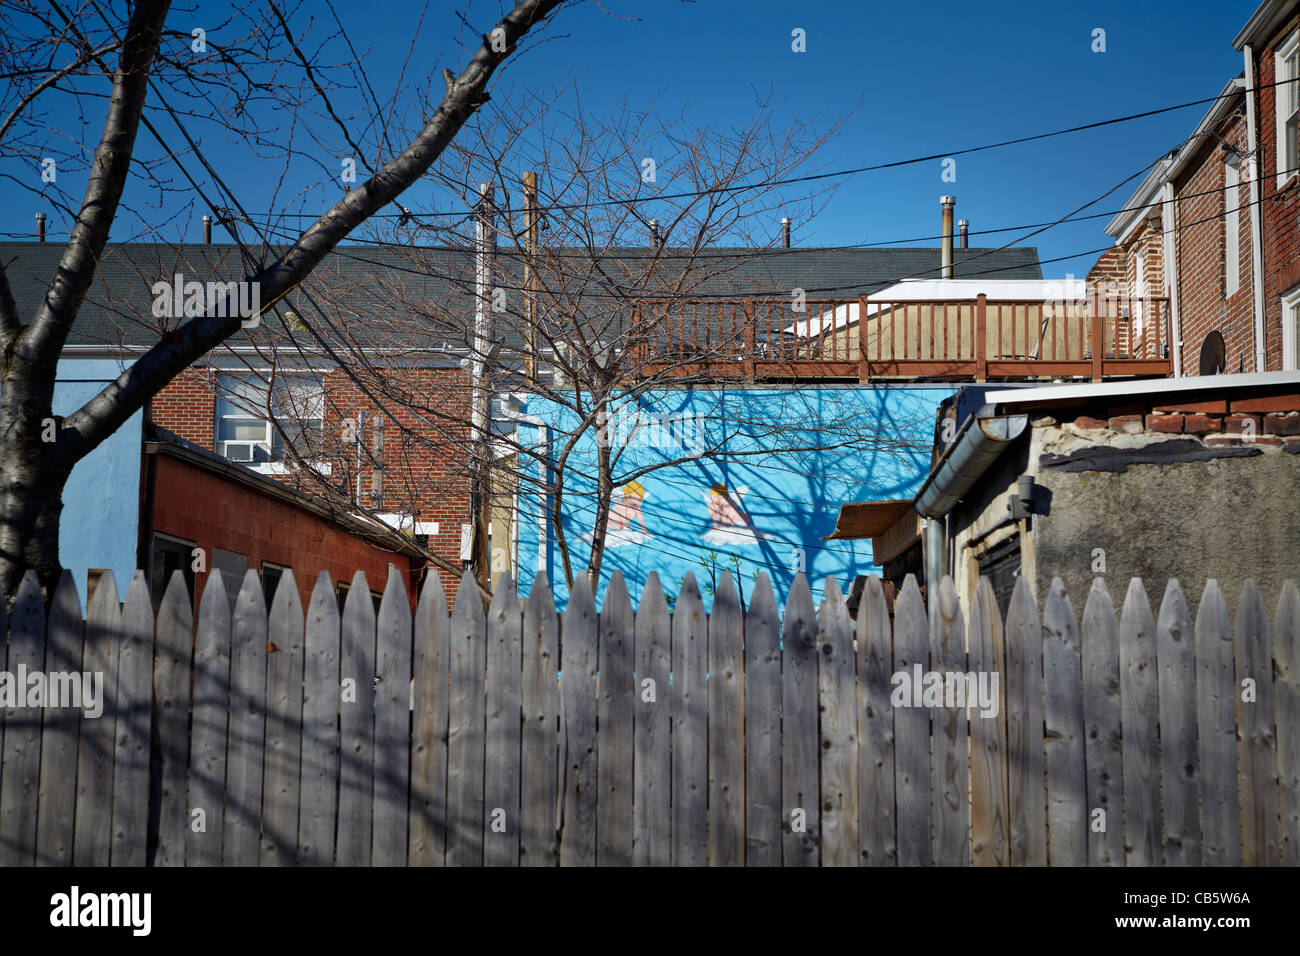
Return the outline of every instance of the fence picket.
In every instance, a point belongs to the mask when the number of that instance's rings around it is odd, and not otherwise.
[[[930,785],[931,859],[935,865],[962,866],[971,864],[967,835],[969,824],[969,772],[967,707],[948,704],[949,675],[956,674],[965,686],[967,667],[964,623],[952,579],[945,575],[938,588],[937,614],[931,617],[929,632],[931,667],[944,674],[944,704],[933,711]],[[971,692],[963,686],[963,692],[968,699]]]
[[[1194,694],[1193,634],[1187,604],[1179,583],[1172,578],[1168,583],[1157,620],[1157,656],[1159,663],[1159,709],[1165,864],[1171,866],[1199,865],[1201,856],[1201,837],[1199,813],[1199,763],[1195,707],[1189,706]]]
[[[723,573],[718,584],[708,622],[708,674],[706,685],[708,702],[709,862],[710,866],[739,866],[744,864],[744,805],[743,727],[744,707],[743,656],[743,620],[738,591],[730,573]]]
[[[1208,578],[1202,595],[1195,624],[1196,700],[1204,830],[1202,848],[1204,865],[1239,866],[1241,862],[1240,814],[1237,787],[1237,748],[1233,639],[1231,620],[1217,581]]]
[[[83,696],[70,707],[57,706],[68,702],[54,699],[56,671],[68,676],[77,675],[77,690],[84,691],[80,684],[83,632],[80,600],[71,572],[64,569],[54,591],[48,618],[45,667],[49,682],[47,686],[50,708],[45,711],[41,739],[41,754],[38,797],[39,805],[35,861],[37,866],[67,866],[72,863],[75,816],[77,756],[80,725],[92,722],[81,717]]]
[[[561,706],[559,680],[558,620],[548,579],[544,572],[536,577],[524,610],[523,635],[522,705],[524,717],[521,751],[521,824],[520,843],[521,865],[554,867],[558,862],[560,737],[559,732]]]
[[[121,615],[118,649],[118,700],[114,759],[111,865],[117,867],[144,866],[146,862],[148,803],[140,797],[149,792],[149,770],[152,660],[155,616],[144,572],[137,570],[133,576]]]
[[[1273,631],[1278,752],[1279,796],[1282,846],[1281,861],[1286,866],[1300,866],[1300,590],[1294,580],[1285,580],[1279,596]]]
[[[867,577],[859,607],[856,627],[858,663],[858,776],[859,834],[861,863],[872,866],[892,866],[897,864],[897,846],[895,834],[894,709],[891,702],[892,642],[889,616],[880,577]]]
[[[707,692],[706,687],[707,625],[699,589],[692,573],[686,573],[680,588],[672,620],[672,672],[670,689],[672,706],[671,771],[672,805],[672,862],[674,866],[702,866],[707,864],[707,773]]]
[[[42,709],[28,706],[23,694],[18,694],[18,707],[6,711],[3,747],[3,769],[0,778],[0,866],[32,866],[35,861]],[[42,596],[35,572],[30,570],[23,575],[14,601],[9,633],[8,672],[16,675],[21,667],[30,673],[42,671],[45,657],[45,615]]]
[[[671,861],[670,773],[671,695],[670,679],[671,657],[671,621],[667,605],[657,573],[651,572],[647,577],[635,618],[635,647],[638,688],[634,721],[634,794],[633,861],[636,866],[668,866]]]
[[[329,866],[335,858],[335,820],[338,808],[340,689],[340,619],[333,585],[327,571],[318,575],[307,610],[304,640],[303,721],[301,788],[298,840],[298,864],[306,866]]]
[[[1125,864],[1123,836],[1122,783],[1122,745],[1120,715],[1120,656],[1117,622],[1113,603],[1104,581],[1098,576],[1093,582],[1084,610],[1080,632],[1083,682],[1084,755],[1087,777],[1087,861],[1092,866],[1121,866]],[[1100,829],[1093,818],[1099,809],[1104,815]]]
[[[255,866],[259,860],[265,722],[266,718],[267,612],[258,573],[250,568],[246,573],[236,603],[232,629],[229,739],[227,763],[227,780],[222,863],[226,866]]]
[[[260,862],[263,866],[292,865],[297,862],[297,840],[299,828],[300,774],[302,741],[303,643],[305,619],[298,588],[292,570],[285,569],[277,585],[268,618],[267,675],[263,805]]]
[[[228,716],[231,710],[229,692],[230,680],[231,621],[230,606],[221,573],[210,575],[201,597],[194,652],[191,756],[188,785],[188,806],[191,815],[198,812],[202,826],[186,826],[186,865],[191,866],[216,866],[221,862],[224,827],[223,813],[226,776]]]
[[[559,862],[563,866],[593,866],[596,859],[596,813],[598,792],[596,718],[597,621],[590,581],[584,573],[576,579],[563,619],[561,642],[562,741],[563,779],[561,811],[562,833]]]
[[[450,622],[451,637],[447,797],[448,801],[446,866],[479,866],[482,862],[484,831],[483,781],[484,761],[485,693],[483,682],[486,665],[485,615],[476,580],[468,568],[462,576]]]
[[[597,865],[629,866],[632,862],[634,777],[633,772],[634,617],[621,571],[615,570],[607,587],[604,606],[599,616],[597,725],[599,729],[597,852]]]
[[[521,662],[520,658],[521,618],[516,588],[512,577],[506,572],[497,581],[487,617],[486,663],[487,667],[486,700],[485,807],[489,821],[484,837],[484,865],[516,867],[519,863],[520,831],[519,795],[520,775]]]
[[[1242,864],[1250,866],[1277,866],[1281,859],[1278,829],[1277,753],[1273,725],[1273,665],[1269,632],[1263,600],[1253,579],[1246,579],[1238,604],[1235,635],[1236,699],[1240,777]],[[1243,683],[1248,679],[1254,682],[1255,698],[1249,701]]]
[[[155,830],[149,835],[153,866],[183,866],[188,816],[186,808],[189,707],[193,625],[192,598],[182,572],[177,569],[169,581],[157,616],[153,671],[154,715],[154,748],[150,798],[160,809],[150,820]]]
[[[762,571],[755,581],[746,613],[743,650],[745,671],[744,694],[745,863],[749,866],[780,866],[782,857],[781,762],[781,672],[780,619],[769,577]],[[664,761],[666,765],[667,751],[665,746]]]
[[[818,669],[820,728],[821,861],[826,866],[859,866],[858,748],[856,710],[856,672],[852,624],[843,595],[836,579],[827,577],[818,618]]]
[[[89,674],[102,673],[102,713],[99,719],[87,722],[80,734],[77,774],[77,797],[73,861],[76,866],[104,867],[110,865],[112,840],[113,757],[117,715],[117,652],[120,612],[116,582],[112,570],[105,570],[89,603],[81,669]],[[4,633],[3,614],[0,610],[0,634]],[[224,731],[224,707],[222,717]]]
[[[426,576],[413,624],[414,639],[413,680],[414,707],[411,778],[411,805],[409,863],[413,866],[440,866],[444,864],[447,830],[447,767],[448,673],[450,626],[444,588],[437,570],[430,570]]]
[[[395,866],[406,865],[408,854],[409,754],[411,728],[412,658],[412,616],[409,598],[401,573],[391,565],[378,615],[375,660],[374,772],[372,865]]]
[[[1089,808],[1085,806],[1086,776],[1079,645],[1074,615],[1061,578],[1054,578],[1045,604],[1042,625],[1044,636],[1043,660],[1045,707],[1045,746],[1048,787],[1049,864],[1054,865],[1082,866],[1087,859]]]
[[[1044,744],[1044,708],[1042,674],[1042,638],[1037,608],[1027,577],[1018,576],[1008,609],[1005,631],[1007,670],[1008,803],[1010,827],[1010,861],[1015,866],[1045,866],[1047,862],[1047,828]]]
[[[1158,733],[1158,682],[1156,626],[1149,601],[1141,579],[1134,577],[1130,582],[1122,609],[1119,634],[1120,660],[1124,828],[1127,866],[1157,866],[1161,860],[1161,837],[1162,829]]]
[[[971,863],[980,866],[1009,866],[1007,791],[1005,676],[1006,672],[1002,623],[992,586],[987,578],[980,576],[972,608],[968,633],[970,669],[976,673],[999,675],[995,712],[988,716],[971,708],[970,715]]]
[[[817,866],[819,861],[820,823],[820,798],[818,782],[817,626],[810,589],[804,575],[798,572],[795,576],[787,601],[782,629],[782,798],[784,862],[786,866]],[[676,762],[676,737],[674,743],[674,766]]]

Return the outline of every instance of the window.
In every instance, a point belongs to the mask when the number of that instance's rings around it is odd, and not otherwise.
[[[1005,620],[1017,578],[1021,570],[1021,543],[1019,533],[1015,533],[1008,538],[988,548],[978,559],[979,574],[988,579],[993,590],[1000,612]]]
[[[1300,34],[1293,34],[1290,39],[1277,50],[1275,58],[1276,70],[1276,82],[1275,91],[1277,134],[1277,184],[1280,189],[1296,173],[1300,148],[1300,125],[1300,98],[1297,94],[1297,79],[1300,74]]]
[[[220,574],[232,615],[236,607],[238,595],[242,586],[245,574],[249,567],[248,556],[214,547],[211,560],[211,571]]]
[[[192,560],[195,543],[161,534],[155,534],[152,542],[150,583],[155,614],[160,607],[166,589],[175,571],[181,571],[189,592],[192,604],[195,584]]]
[[[1300,341],[1300,287],[1282,297],[1283,343],[1283,357],[1282,366],[1284,370],[1294,370],[1300,368],[1300,355],[1298,355],[1298,341]]]
[[[323,433],[324,387],[319,375],[295,374],[275,374],[273,391],[267,379],[259,375],[220,375],[218,381],[216,440],[217,451],[231,460],[251,464],[283,461],[289,457],[286,441],[266,417],[268,406],[276,423],[301,457],[308,457],[319,452]]]
[[[1238,293],[1240,283],[1240,223],[1239,210],[1240,206],[1239,173],[1238,169],[1225,163],[1223,167],[1225,180],[1224,201],[1224,295],[1226,299]]]

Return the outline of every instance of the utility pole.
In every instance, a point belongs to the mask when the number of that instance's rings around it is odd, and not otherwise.
[[[538,371],[537,304],[537,276],[535,266],[538,238],[537,174],[534,170],[523,175],[526,227],[525,232],[526,254],[524,267],[525,289],[525,383],[531,387],[536,384]]]
[[[486,588],[489,582],[490,560],[488,544],[490,500],[490,455],[489,414],[490,396],[486,374],[486,358],[491,345],[491,299],[493,291],[496,245],[492,187],[484,182],[480,187],[480,199],[476,208],[475,245],[475,323],[471,358],[473,455],[471,507],[473,518],[473,563],[479,584]]]

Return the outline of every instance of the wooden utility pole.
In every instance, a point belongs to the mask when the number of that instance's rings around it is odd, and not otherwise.
[[[487,589],[490,579],[489,526],[491,500],[490,479],[491,450],[489,425],[490,389],[486,373],[486,360],[492,341],[490,300],[493,294],[496,242],[492,187],[485,182],[480,188],[480,199],[476,208],[475,245],[475,317],[471,364],[472,390],[472,440],[475,448],[472,472],[471,508],[473,517],[473,566],[480,585]]]
[[[537,380],[538,366],[537,329],[537,276],[534,264],[537,251],[538,235],[537,173],[529,170],[523,177],[526,224],[525,234],[526,254],[524,267],[525,289],[525,381],[528,386],[534,386]]]

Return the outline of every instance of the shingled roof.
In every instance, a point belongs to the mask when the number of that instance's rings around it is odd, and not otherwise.
[[[339,247],[318,266],[302,290],[291,293],[290,302],[310,322],[317,313],[305,301],[308,294],[331,315],[335,331],[364,346],[457,347],[455,329],[402,321],[403,313],[420,313],[423,302],[458,325],[462,337],[473,323],[473,252],[461,246],[404,248],[348,245]],[[153,318],[152,284],[181,272],[187,280],[236,280],[250,273],[237,246],[226,244],[128,244],[109,244],[68,341],[70,345],[113,347],[148,346],[182,320]],[[716,272],[692,291],[692,295],[788,297],[794,287],[803,288],[809,298],[846,299],[875,292],[904,278],[937,278],[940,269],[938,248],[710,250]],[[64,249],[60,243],[2,242],[0,253],[22,321],[30,321],[43,299]],[[959,278],[1042,279],[1036,247],[954,250],[954,276]],[[508,290],[520,289],[519,264],[503,251],[498,258],[499,283]],[[646,249],[617,249],[609,251],[610,259],[636,260],[650,254]],[[271,260],[282,250],[254,247],[254,253]],[[735,253],[735,268],[716,265]]]

